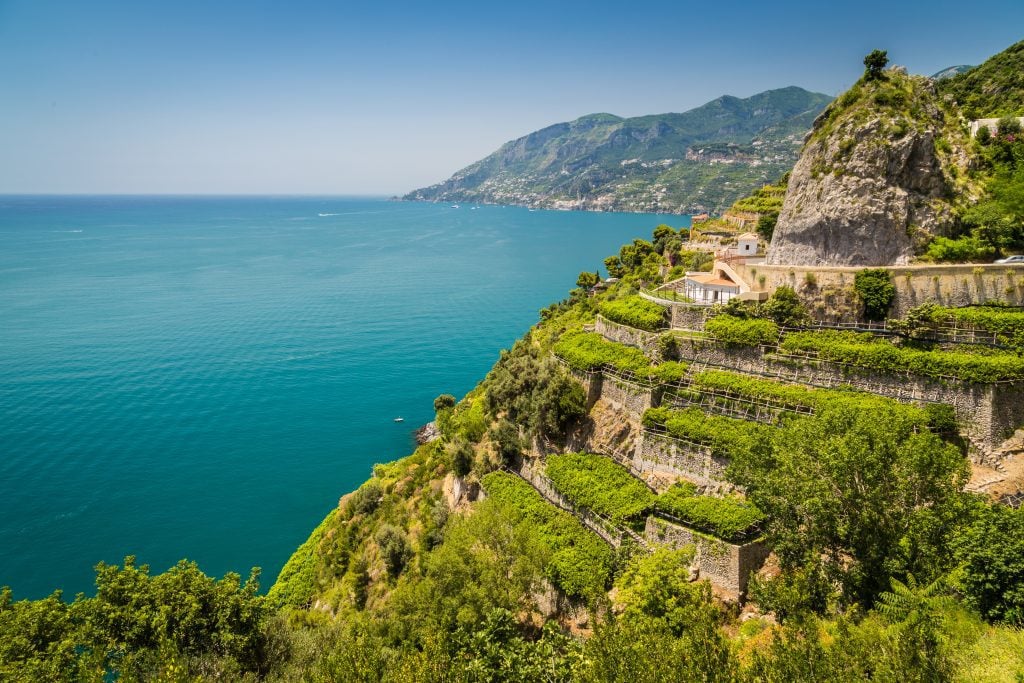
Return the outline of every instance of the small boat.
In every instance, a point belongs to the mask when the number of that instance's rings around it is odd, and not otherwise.
[[[450,208],[454,209],[458,209],[461,207],[457,204],[452,204]]]
[[[399,416],[399,417],[394,418],[393,422],[399,423],[404,422],[404,418]]]

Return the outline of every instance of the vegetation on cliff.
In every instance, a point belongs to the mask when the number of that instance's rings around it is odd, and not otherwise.
[[[950,95],[954,98],[968,119],[993,118],[1010,115],[1024,117],[1024,41],[1020,41],[989,59],[981,65],[939,82],[940,91]]]

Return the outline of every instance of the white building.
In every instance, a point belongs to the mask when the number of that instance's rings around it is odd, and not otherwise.
[[[756,233],[744,233],[737,238],[737,246],[736,253],[740,256],[754,256],[758,253],[759,237]]]
[[[981,127],[988,128],[991,134],[995,135],[997,132],[999,118],[988,118],[971,121],[970,126],[970,135],[972,138],[976,136]],[[1024,127],[1024,117],[1018,117],[1018,122]]]
[[[740,288],[738,284],[724,273],[719,272],[688,274],[683,283],[683,294],[695,303],[706,305],[725,303],[739,294]]]

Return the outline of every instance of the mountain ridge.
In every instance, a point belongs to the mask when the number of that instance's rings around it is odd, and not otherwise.
[[[680,213],[721,209],[759,185],[775,179],[795,162],[804,133],[831,98],[792,85],[743,98],[725,95],[685,112],[626,117],[600,112],[548,126],[508,142],[488,156],[456,172],[448,180],[407,193],[402,199],[526,205],[530,207]]]

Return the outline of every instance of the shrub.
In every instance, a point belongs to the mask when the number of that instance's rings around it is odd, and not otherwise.
[[[728,346],[741,346],[750,347],[777,342],[779,331],[778,327],[773,321],[762,319],[742,319],[727,315],[718,315],[705,323],[705,331]]]
[[[446,450],[449,460],[449,468],[452,473],[459,477],[463,477],[469,474],[472,468],[474,452],[471,446],[467,441],[459,439],[450,443],[446,446]]]
[[[627,470],[610,459],[602,456],[582,453],[553,455],[547,458],[546,473],[558,491],[571,500],[575,504],[617,520],[621,520],[639,515],[648,509],[653,502],[654,496],[645,485],[630,474]]]
[[[936,237],[929,244],[923,258],[927,260],[938,262],[959,262],[959,263],[985,260],[991,256],[994,251],[992,247],[985,244],[974,235],[955,238]]]
[[[980,611],[986,619],[1004,621],[1020,626],[1024,624],[1024,510],[1014,509],[1001,505],[992,505],[985,508],[980,515],[955,542],[955,556],[964,567],[962,582],[968,603]]]
[[[478,443],[485,433],[488,425],[485,402],[484,398],[474,392],[460,402],[448,417],[449,429],[454,435],[460,436],[473,443]]]
[[[671,333],[666,333],[658,337],[658,351],[662,359],[667,361],[679,358],[679,344],[675,335]]]
[[[502,419],[491,429],[491,438],[496,444],[500,460],[503,465],[510,465],[518,460],[522,452],[523,446],[518,429],[515,424],[506,419]]]
[[[997,131],[1000,136],[1015,135],[1021,133],[1021,125],[1018,119],[1012,116],[1008,116],[1000,118],[997,124]]]
[[[450,394],[442,394],[433,400],[433,405],[435,412],[440,412],[441,410],[453,408],[456,404],[456,400],[454,396]]]
[[[637,296],[629,296],[600,304],[599,311],[604,317],[614,322],[635,328],[650,331],[658,331],[665,327],[666,309],[657,304]]]
[[[889,272],[884,269],[864,269],[855,274],[854,288],[863,306],[864,315],[867,320],[879,321],[884,320],[895,297],[895,288],[891,282]]]
[[[794,289],[788,286],[779,286],[762,307],[762,313],[780,326],[797,327],[810,323],[810,318],[805,307]],[[808,272],[806,276],[811,278],[811,283],[815,282],[813,273]]]
[[[373,538],[378,546],[388,574],[393,578],[398,576],[412,557],[412,548],[404,531],[396,526],[386,524],[379,529]]]
[[[370,479],[359,488],[352,496],[349,502],[348,507],[351,515],[360,514],[367,514],[372,512],[376,509],[383,497],[383,492],[380,483],[375,479]]]

